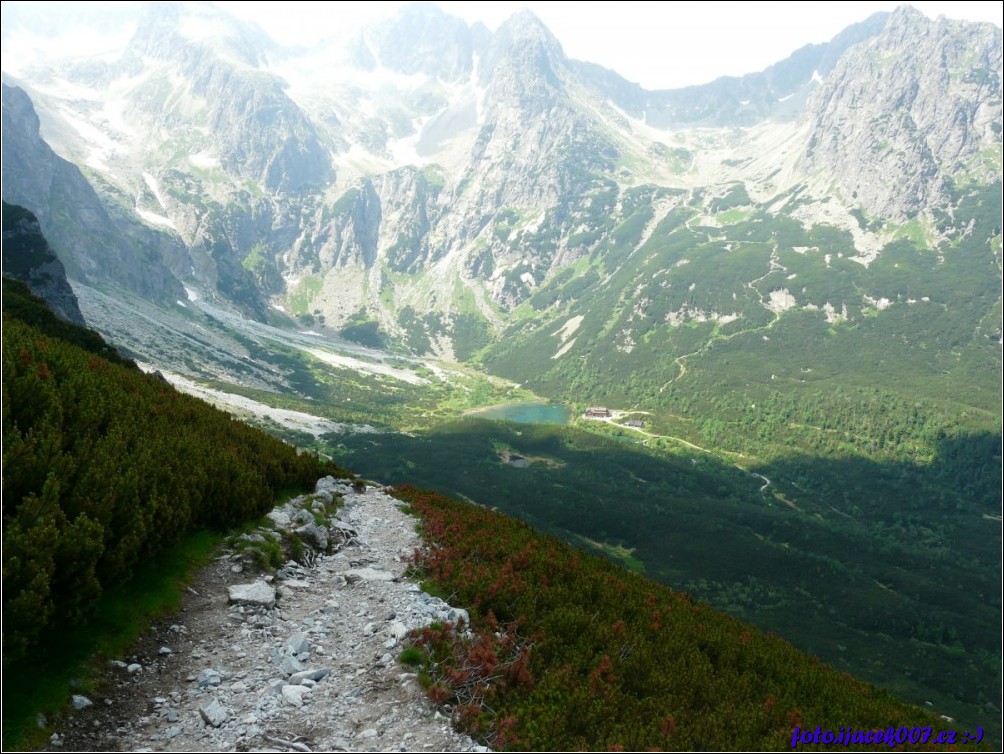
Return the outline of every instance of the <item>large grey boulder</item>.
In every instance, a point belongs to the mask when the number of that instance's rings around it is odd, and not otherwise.
[[[394,579],[394,574],[388,571],[379,570],[368,567],[361,568],[349,569],[342,574],[349,583],[353,583],[359,581],[390,581]]]
[[[220,686],[222,681],[222,674],[217,669],[208,668],[199,672],[197,679],[197,684],[203,688]]]
[[[215,699],[208,703],[201,705],[199,709],[199,713],[207,725],[218,728],[229,718],[229,712],[219,701]]]
[[[276,605],[276,595],[275,588],[260,580],[251,584],[233,585],[228,588],[229,602],[233,604],[256,606],[270,608]]]
[[[311,690],[309,687],[297,685],[287,685],[282,688],[281,694],[286,702],[296,707],[301,707],[304,703],[304,697],[308,695]]]
[[[286,643],[286,647],[287,653],[295,655],[308,654],[311,650],[311,644],[307,635],[301,632],[296,632],[289,637]]]
[[[289,680],[289,685],[302,685],[303,681],[307,680],[314,681],[320,681],[331,673],[330,668],[322,667],[303,671],[293,674]]]
[[[290,675],[301,672],[305,669],[302,663],[295,656],[284,656],[279,663],[279,669],[287,675]]]

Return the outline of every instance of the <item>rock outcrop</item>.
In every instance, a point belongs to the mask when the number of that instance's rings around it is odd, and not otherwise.
[[[787,218],[797,208],[782,197],[831,206],[794,218],[821,217],[846,225],[851,212],[863,211],[863,223],[950,216],[961,186],[993,183],[1001,168],[1001,30],[994,25],[930,19],[907,7],[851,25],[825,44],[808,45],[765,70],[671,91],[648,91],[597,65],[568,59],[556,37],[531,12],[518,13],[492,33],[426,4],[408,4],[392,19],[312,49],[283,49],[260,29],[207,5],[152,5],[119,29],[124,40],[118,53],[99,60],[59,59],[15,72],[30,90],[54,150],[81,166],[99,194],[86,192],[84,175],[59,166],[38,133],[38,120],[25,97],[4,92],[4,196],[34,210],[72,279],[112,285],[171,302],[179,280],[208,298],[218,296],[260,322],[274,305],[337,330],[373,320],[396,342],[450,357],[467,348],[458,332],[501,332],[509,313],[585,256],[611,273],[623,256],[610,242],[669,210],[666,197],[687,193],[693,207],[739,183],[750,183],[748,206]],[[99,247],[108,223],[132,234],[126,244]]]
[[[179,240],[145,226],[124,214],[114,218],[79,168],[57,155],[41,137],[39,119],[30,99],[22,89],[2,83],[2,200],[27,208],[35,215],[43,233],[64,265],[70,279],[102,285],[113,285],[154,301],[171,301],[184,297],[183,287],[168,267],[168,259],[180,265],[185,252]]]
[[[22,207],[3,202],[2,255],[3,272],[26,283],[33,293],[46,301],[54,313],[66,320],[79,325],[85,325],[76,297],[66,277],[65,268],[46,240],[34,215]]]
[[[869,215],[903,221],[926,209],[947,205],[953,184],[962,181],[989,182],[999,177],[1002,110],[1002,32],[1000,27],[944,19],[932,20],[906,5],[893,12],[882,33],[848,51],[809,103],[808,114],[811,125],[806,148],[805,170],[820,172],[834,181],[846,202],[863,207]]]

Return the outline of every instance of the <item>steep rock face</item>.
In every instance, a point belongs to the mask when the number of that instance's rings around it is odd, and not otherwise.
[[[577,221],[573,208],[581,208],[598,180],[613,168],[618,153],[591,116],[576,107],[571,94],[577,84],[559,43],[535,16],[525,11],[500,26],[486,52],[479,74],[486,86],[486,113],[463,176],[451,201],[451,218],[455,218],[443,238],[447,248],[475,245],[465,267],[469,276],[489,278],[493,299],[507,307],[521,300],[547,273],[559,254],[556,239],[566,235],[570,224]],[[538,237],[541,226],[547,226],[548,240]]]
[[[3,202],[2,213],[2,262],[3,272],[26,283],[33,293],[44,299],[58,316],[76,324],[85,325],[76,297],[67,280],[64,267],[46,240],[34,215],[22,207]]]
[[[144,226],[125,215],[113,218],[79,169],[56,155],[40,136],[38,117],[27,94],[21,89],[2,84],[2,179],[4,200],[25,207],[35,214],[43,232],[65,265],[71,278],[90,283],[111,283],[154,300],[172,300],[185,296],[182,287],[163,260],[185,254],[174,239]]]
[[[394,273],[420,274],[439,264],[477,285],[484,285],[496,306],[514,307],[559,264],[575,258],[560,241],[575,228],[601,223],[602,208],[610,209],[615,186],[605,176],[613,167],[618,153],[594,116],[577,108],[572,93],[581,88],[557,40],[536,17],[525,11],[503,24],[485,45],[476,71],[472,71],[484,96],[479,104],[477,133],[457,174],[451,175],[434,165],[423,168],[407,166],[359,180],[332,205],[317,209],[312,228],[300,238],[288,259],[293,274],[323,274],[334,266],[385,266]],[[439,303],[449,309],[449,296],[440,295]],[[421,6],[413,12],[429,12]]]
[[[848,51],[809,104],[810,131],[804,167],[831,177],[845,199],[864,208],[869,214],[902,221],[929,207],[943,205],[949,200],[949,176],[984,182],[1000,172],[999,152],[1002,112],[1002,31],[993,25],[929,19],[907,6],[893,13],[882,34]]]
[[[405,167],[400,169],[358,181],[332,205],[321,207],[316,213],[310,228],[297,242],[287,261],[294,273],[316,274],[332,268],[356,265],[369,268],[382,263],[394,272],[415,273],[425,268],[437,258],[430,244],[429,232],[444,209],[437,201],[443,186],[442,179],[435,170]]]
[[[380,245],[390,270],[401,273],[415,273],[430,266],[436,259],[437,249],[430,242],[430,230],[435,226],[445,208],[439,201],[444,182],[436,171],[427,169],[423,171],[407,167],[383,175],[375,180],[377,194],[382,197],[382,216]]]
[[[255,182],[273,192],[292,192],[321,187],[333,178],[329,155],[320,142],[316,130],[284,92],[282,81],[256,68],[267,48],[259,37],[221,13],[199,7],[194,10],[170,5],[154,8],[131,41],[126,61],[147,57],[167,64],[177,79],[175,86],[165,89],[161,78],[154,85],[132,93],[132,113],[159,130],[183,129],[191,131],[194,144],[217,155],[223,168],[233,175]],[[196,125],[208,130],[209,142],[193,126],[193,109],[201,111]],[[202,31],[207,24],[215,35],[207,39]],[[226,44],[221,48],[219,33]]]
[[[422,73],[443,81],[458,81],[469,77],[473,64],[474,40],[470,27],[459,18],[449,16],[432,3],[409,3],[403,7],[394,20],[370,28],[364,35],[360,49],[367,51],[359,59],[363,67],[370,68],[378,61],[389,69],[408,75]]]
[[[320,210],[313,232],[296,246],[290,258],[292,270],[316,273],[340,266],[355,265],[371,267],[376,260],[377,246],[380,231],[381,203],[370,179],[364,179],[350,189],[330,208]]]
[[[700,214],[687,223],[733,224],[775,197],[798,197],[797,223],[836,223],[864,244],[857,259],[873,258],[885,242],[848,213],[858,204],[881,219],[901,219],[921,209],[946,208],[948,179],[986,181],[1000,171],[1000,34],[916,17],[908,12],[875,15],[820,45],[809,45],[763,71],[675,91],[649,92],[598,66],[568,59],[554,36],[530,12],[516,15],[493,33],[424,4],[405,5],[392,20],[366,28],[347,41],[333,38],[310,50],[279,48],[260,30],[207,5],[179,4],[152,7],[134,17],[115,58],[58,60],[24,71],[52,147],[83,168],[101,199],[90,214],[140,216],[130,227],[161,244],[152,248],[175,277],[209,296],[216,294],[259,319],[271,305],[325,318],[334,327],[355,316],[378,320],[385,331],[426,329],[436,348],[449,334],[444,322],[467,315],[500,332],[509,310],[537,296],[536,305],[566,294],[548,286],[573,274],[569,262],[602,269],[601,279],[643,246],[675,206]],[[26,196],[48,185],[25,167],[15,184]],[[93,262],[83,251],[67,262],[72,279]],[[778,201],[765,210],[771,214],[795,213],[797,203]],[[25,200],[47,229],[46,208]],[[137,269],[124,262],[122,276]]]

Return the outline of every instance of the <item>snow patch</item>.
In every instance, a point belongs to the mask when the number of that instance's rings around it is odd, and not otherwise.
[[[166,209],[167,207],[160,189],[157,179],[151,174],[143,171],[142,176],[146,184],[155,197],[162,208]]]
[[[141,135],[129,125],[125,117],[125,112],[129,104],[125,98],[117,98],[106,102],[103,109],[103,114],[106,119],[108,125],[120,133],[131,138],[137,138]]]
[[[584,319],[583,315],[579,315],[569,319],[562,327],[555,331],[552,335],[559,337],[561,342],[563,343],[569,339],[573,335],[574,335],[581,325]]]
[[[178,230],[175,224],[171,219],[159,214],[143,209],[137,205],[134,209],[141,218],[152,224],[170,228],[174,230]]]
[[[332,366],[351,369],[361,372],[367,372],[373,374],[390,377],[411,384],[428,384],[428,380],[410,372],[381,363],[364,361],[359,359],[318,349],[309,348],[304,350],[319,360]]]
[[[572,347],[575,343],[578,338],[573,338],[563,345],[551,358],[553,359],[557,359],[566,354]]]
[[[214,156],[207,150],[202,151],[191,155],[188,158],[191,165],[197,168],[208,169],[220,166],[220,160]]]

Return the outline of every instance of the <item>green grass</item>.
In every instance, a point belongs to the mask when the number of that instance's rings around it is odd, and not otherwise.
[[[177,610],[181,602],[183,585],[197,570],[208,562],[222,538],[218,535],[204,531],[190,535],[156,559],[140,567],[129,582],[106,592],[98,601],[93,618],[78,630],[63,633],[44,642],[45,652],[33,652],[26,661],[4,666],[3,707],[3,750],[32,750],[46,745],[48,733],[36,725],[36,718],[41,713],[50,719],[66,706],[71,693],[94,693],[97,689],[101,662],[118,657],[129,650],[152,622]]]
[[[296,315],[300,315],[308,313],[309,306],[313,300],[321,290],[323,282],[320,278],[313,276],[309,276],[302,280],[295,290],[288,295],[288,304],[291,311]]]

